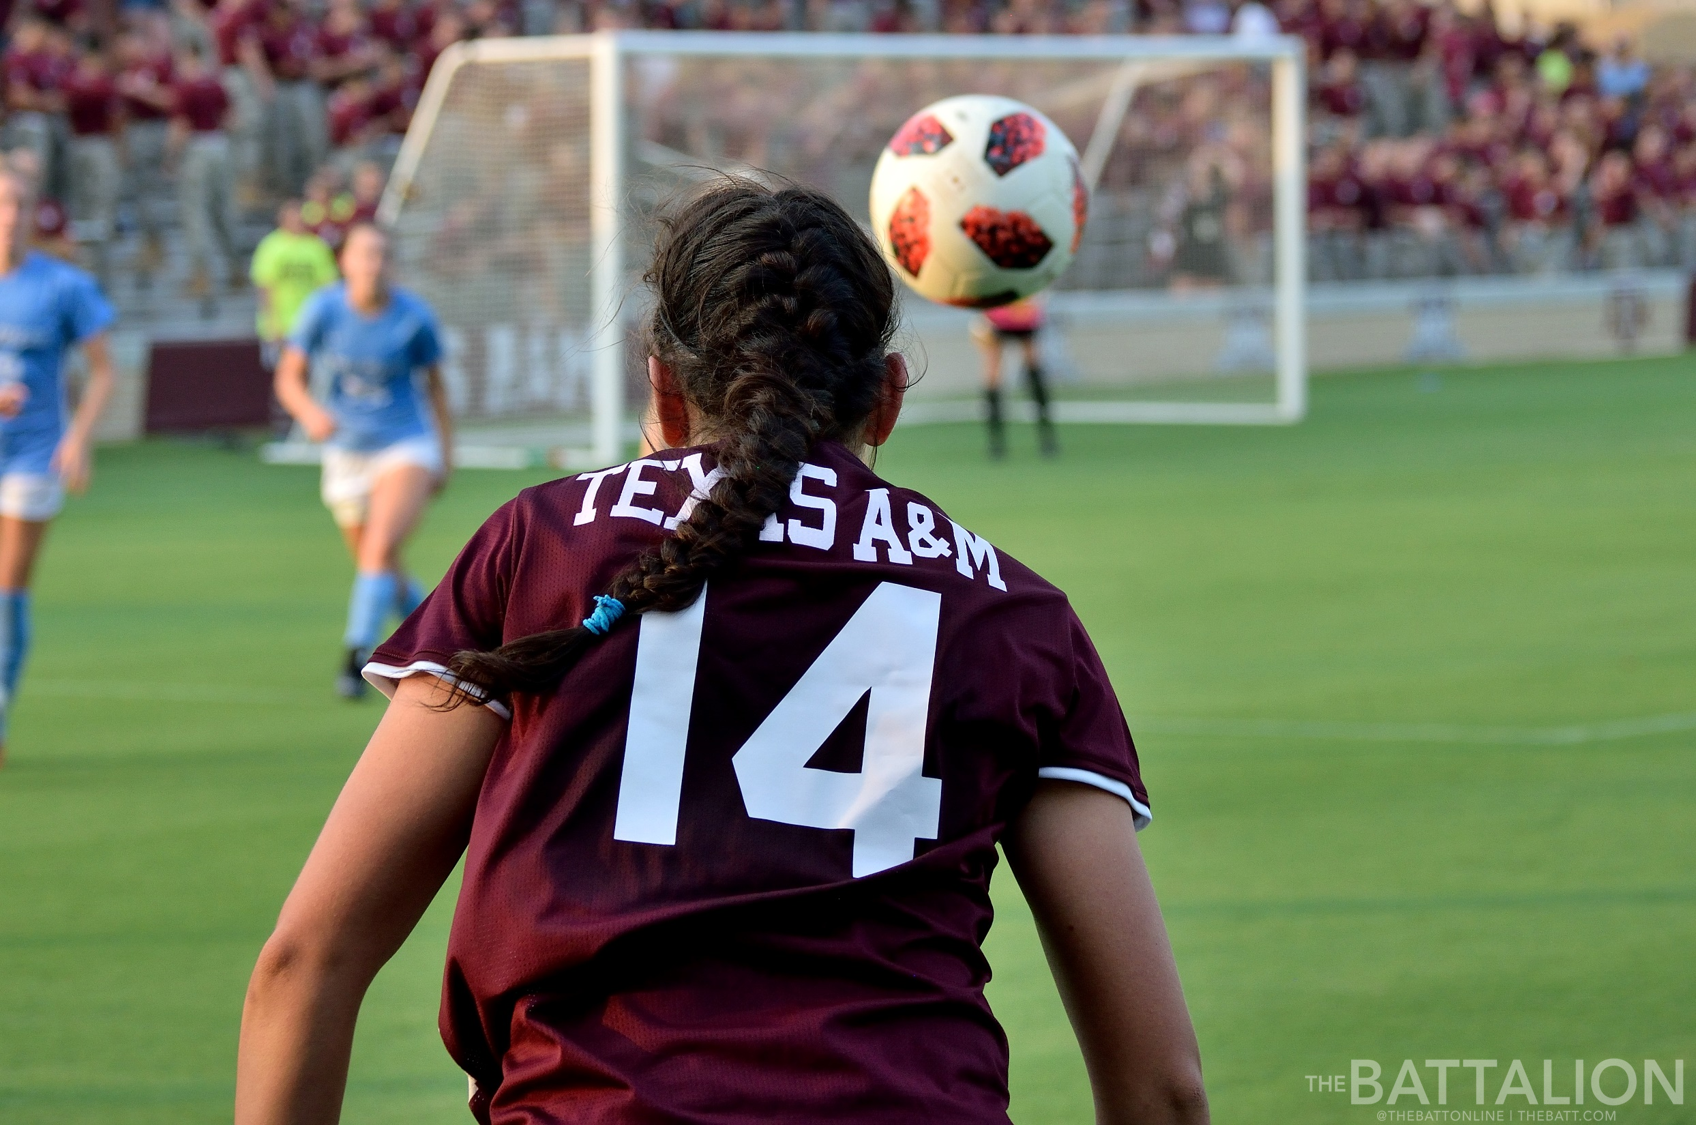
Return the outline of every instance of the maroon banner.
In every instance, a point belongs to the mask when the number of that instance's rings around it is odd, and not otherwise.
[[[156,342],[150,349],[145,424],[147,433],[198,431],[223,428],[262,427],[270,422],[272,405],[271,377],[262,363],[258,339]]]

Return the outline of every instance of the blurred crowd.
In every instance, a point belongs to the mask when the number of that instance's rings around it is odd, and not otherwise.
[[[1597,52],[1570,27],[1510,35],[1488,5],[1465,15],[1448,0],[756,0],[212,0],[12,0],[4,58],[4,147],[40,168],[47,226],[57,211],[96,270],[109,269],[108,247],[121,228],[142,235],[136,270],[150,269],[166,222],[181,223],[192,261],[191,290],[240,284],[238,224],[293,200],[306,227],[334,245],[348,224],[373,214],[384,178],[436,57],[458,39],[621,27],[984,33],[1296,33],[1307,41],[1310,82],[1310,272],[1319,281],[1696,264],[1696,80],[1686,68],[1648,66],[1625,39]],[[1212,96],[1188,96],[1168,106],[1141,94],[1127,128],[1128,152],[1201,114],[1152,220],[1137,231],[1158,276],[1174,284],[1260,280],[1270,219],[1265,129],[1216,117],[1238,75],[1221,77]]]

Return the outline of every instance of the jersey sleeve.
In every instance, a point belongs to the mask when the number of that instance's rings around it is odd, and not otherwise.
[[[449,683],[456,682],[448,667],[456,653],[465,650],[489,651],[503,643],[506,610],[516,552],[518,500],[499,509],[472,537],[435,588],[387,641],[377,648],[363,671],[365,679],[391,699],[400,680],[421,673],[435,676]],[[497,700],[485,700],[484,705],[504,718],[510,718],[510,710]]]
[[[288,344],[311,356],[317,348],[327,323],[330,306],[326,290],[320,289],[309,296],[299,313],[294,329],[289,333]]]
[[[439,326],[433,311],[421,299],[417,304],[419,315],[419,328],[413,339],[411,346],[411,366],[415,369],[429,367],[439,362],[442,354]]]
[[[100,290],[94,278],[79,271],[72,274],[67,293],[66,322],[66,334],[71,343],[80,343],[111,327],[116,319],[115,310]]]
[[[1137,830],[1147,826],[1151,817],[1149,798],[1140,773],[1140,765],[1130,731],[1099,654],[1071,608],[1066,609],[1067,642],[1071,655],[1070,668],[1060,686],[1064,699],[1059,721],[1041,732],[1038,754],[1038,777],[1088,784],[1119,796],[1131,805]]]

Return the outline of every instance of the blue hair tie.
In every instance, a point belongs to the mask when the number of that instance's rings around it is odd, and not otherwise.
[[[617,598],[607,595],[596,595],[595,599],[596,607],[592,614],[581,622],[582,627],[594,634],[600,636],[606,635],[612,626],[625,612],[625,605]]]

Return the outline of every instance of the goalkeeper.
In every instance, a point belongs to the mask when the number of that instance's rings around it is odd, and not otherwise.
[[[1033,297],[987,310],[972,324],[972,335],[982,354],[989,456],[993,459],[1002,459],[1006,452],[1002,394],[1002,363],[1004,347],[1009,343],[1017,343],[1022,355],[1030,394],[1036,409],[1040,452],[1047,458],[1058,454],[1058,444],[1050,413],[1050,404],[1046,376],[1039,359],[1039,335],[1046,327],[1046,314],[1040,299]]]

